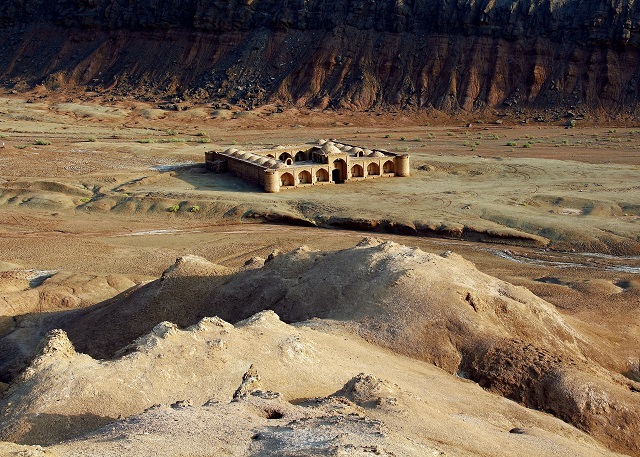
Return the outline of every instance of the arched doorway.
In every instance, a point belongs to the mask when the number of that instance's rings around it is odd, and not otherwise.
[[[294,180],[294,176],[290,173],[285,173],[280,176],[281,181],[281,186],[283,187],[287,187],[294,186],[295,182]]]
[[[363,177],[364,175],[363,168],[361,165],[357,164],[351,168],[351,176],[354,177]]]
[[[298,177],[299,183],[304,184],[308,184],[312,182],[312,176],[310,172],[305,170],[304,170],[300,172]]]
[[[295,162],[304,161],[308,160],[306,155],[303,151],[299,151],[295,156]]]
[[[316,181],[321,182],[325,182],[329,180],[329,174],[327,170],[324,169],[320,169],[316,171]]]
[[[288,153],[286,152],[284,152],[278,156],[278,159],[283,162],[285,162],[288,160],[286,159],[291,159],[293,162],[293,157]]]
[[[334,168],[332,171],[332,181],[336,183],[343,183],[347,176],[347,165],[344,159],[336,159],[333,163]]]
[[[370,163],[367,167],[367,174],[370,175],[379,175],[380,173],[380,169],[378,164],[376,163]]]
[[[389,160],[390,161],[386,161],[383,166],[383,172],[386,173],[395,173],[395,166],[394,162]]]

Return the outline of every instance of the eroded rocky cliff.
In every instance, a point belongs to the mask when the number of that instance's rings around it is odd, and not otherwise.
[[[78,85],[117,93],[188,98],[204,101],[227,101],[249,107],[271,101],[320,107],[362,109],[374,107],[435,108],[449,112],[490,109],[503,112],[536,111],[558,117],[568,111],[624,116],[639,114],[640,7],[632,0],[409,0],[253,0],[145,0],[134,2],[115,0],[9,0],[0,5],[0,80],[7,87],[25,88],[44,81],[50,88]]]

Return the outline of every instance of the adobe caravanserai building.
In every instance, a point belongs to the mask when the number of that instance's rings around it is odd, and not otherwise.
[[[234,175],[261,185],[267,193],[307,186],[327,185],[353,181],[389,177],[408,177],[410,173],[409,158],[408,154],[395,154],[387,151],[375,149],[365,149],[355,146],[322,140],[309,144],[248,151],[241,151],[232,147],[222,152],[211,151],[205,154],[206,167],[216,173],[228,172]]]

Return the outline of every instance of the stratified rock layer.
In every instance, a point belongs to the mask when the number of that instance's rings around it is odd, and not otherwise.
[[[640,11],[634,1],[592,0],[451,1],[445,0],[367,2],[335,0],[312,2],[290,2],[283,0],[259,0],[252,2],[211,2],[191,0],[159,2],[150,0],[126,3],[109,0],[73,1],[14,0],[0,5],[0,80],[6,85],[20,88],[43,82],[51,89],[76,84],[103,90],[145,96],[152,94],[207,101],[228,101],[249,107],[272,101],[326,108],[368,109],[372,107],[435,108],[449,112],[488,109],[519,114],[533,109],[549,120],[589,113],[623,116],[638,114]]]

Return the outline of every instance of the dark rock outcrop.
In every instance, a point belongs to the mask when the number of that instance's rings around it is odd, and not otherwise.
[[[26,88],[44,82],[50,89],[74,85],[141,96],[190,98],[198,101],[231,102],[248,108],[270,101],[324,108],[368,109],[373,107],[436,108],[448,112],[490,109],[515,114],[531,111],[546,111],[549,118],[588,113],[625,117],[638,114],[640,11],[635,2],[606,0],[572,1],[548,0],[495,1],[443,0],[401,1],[328,0],[309,2],[283,0],[229,1],[179,0],[147,0],[132,2],[109,0],[9,0],[0,6],[0,82],[9,87]]]

